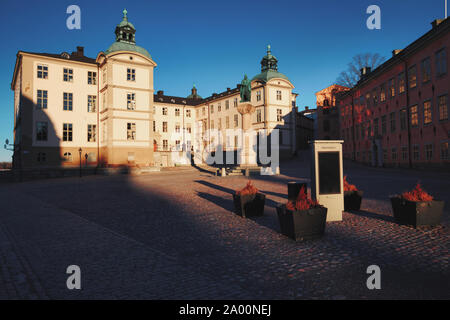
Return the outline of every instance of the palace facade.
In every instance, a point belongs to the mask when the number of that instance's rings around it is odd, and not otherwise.
[[[340,138],[344,140],[343,151],[346,158],[374,166],[437,167],[450,167],[449,148],[450,137],[449,102],[450,78],[448,73],[450,42],[450,18],[433,21],[431,30],[402,50],[394,50],[392,57],[374,70],[367,68],[361,69],[361,79],[354,87],[340,95],[335,110],[339,115]]]
[[[166,96],[163,91],[154,91],[154,69],[158,66],[147,50],[137,45],[135,39],[136,30],[124,11],[123,19],[115,28],[116,41],[104,52],[99,52],[95,59],[86,57],[82,46],[72,53],[53,54],[18,51],[11,88],[14,92],[14,152],[13,161],[16,168],[50,167],[87,165],[92,166],[114,166],[127,165],[150,166],[169,166],[190,163],[189,150],[200,156],[204,151],[204,144],[197,141],[209,141],[198,134],[204,134],[210,129],[219,130],[222,136],[221,149],[235,151],[240,148],[238,138],[226,134],[230,129],[242,129],[242,117],[237,108],[240,102],[239,85],[202,99],[194,85],[188,97]],[[287,77],[278,71],[277,60],[269,48],[261,61],[261,72],[251,79],[251,102],[255,109],[251,116],[251,126],[255,131],[279,129],[279,149],[281,158],[290,157],[296,150],[295,118],[295,103],[297,95],[291,91],[294,87]]]

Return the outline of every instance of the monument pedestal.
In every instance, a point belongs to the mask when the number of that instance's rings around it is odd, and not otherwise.
[[[250,150],[254,147],[252,139],[251,116],[255,111],[255,107],[249,102],[241,102],[237,108],[238,112],[242,115],[242,123],[241,152],[241,156],[240,163],[241,167],[253,167],[257,166],[256,155],[257,150]]]

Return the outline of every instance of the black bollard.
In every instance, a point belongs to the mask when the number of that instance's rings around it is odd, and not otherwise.
[[[306,195],[307,193],[307,184],[305,183],[296,182],[292,181],[293,182],[288,182],[288,200],[291,201],[295,201],[303,185],[304,189]]]

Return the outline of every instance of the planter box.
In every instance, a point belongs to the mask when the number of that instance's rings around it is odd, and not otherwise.
[[[354,210],[360,210],[361,203],[363,194],[363,191],[344,191],[344,209],[345,211]]]
[[[293,211],[286,209],[286,204],[281,204],[277,206],[277,212],[280,225],[281,233],[297,241],[316,239],[322,237],[325,231],[327,212],[327,208],[322,206],[319,207],[301,211]]]
[[[234,205],[235,209],[235,213],[245,218],[245,217],[258,216],[262,216],[264,212],[265,199],[265,195],[261,193],[257,193],[253,195],[249,194],[245,195],[241,195],[233,194]]]
[[[440,224],[441,219],[443,212],[444,205],[444,201],[435,200],[431,201],[424,201],[418,202],[406,200],[399,197],[391,197],[391,201],[394,217],[396,221],[400,224],[412,225],[416,228],[418,226],[428,225],[431,226]]]

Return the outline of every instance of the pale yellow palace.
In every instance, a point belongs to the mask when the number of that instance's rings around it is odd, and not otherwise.
[[[199,96],[194,86],[187,97],[166,96],[163,91],[154,91],[154,69],[158,66],[147,50],[135,44],[135,27],[128,20],[125,9],[123,19],[115,28],[116,41],[105,51],[99,53],[95,59],[84,56],[84,47],[77,47],[77,51],[70,53],[53,54],[18,51],[11,88],[14,92],[14,165],[22,168],[68,166],[79,166],[81,156],[82,165],[99,166],[136,165],[141,166],[172,166],[182,162],[185,151],[193,151],[197,156],[204,151],[193,142],[198,138],[198,132],[204,132],[208,129],[216,129],[225,134],[226,129],[242,128],[242,115],[237,111],[240,100],[239,86],[204,98]],[[277,61],[269,47],[261,62],[261,73],[251,78],[251,102],[255,109],[251,116],[251,125],[254,130],[267,129],[269,133],[274,128],[279,129],[279,149],[281,158],[290,157],[295,151],[295,103],[297,95],[291,91],[294,87],[287,77],[277,71]],[[225,151],[237,150],[236,137],[224,136],[222,146]],[[185,79],[188,83],[194,79]]]

